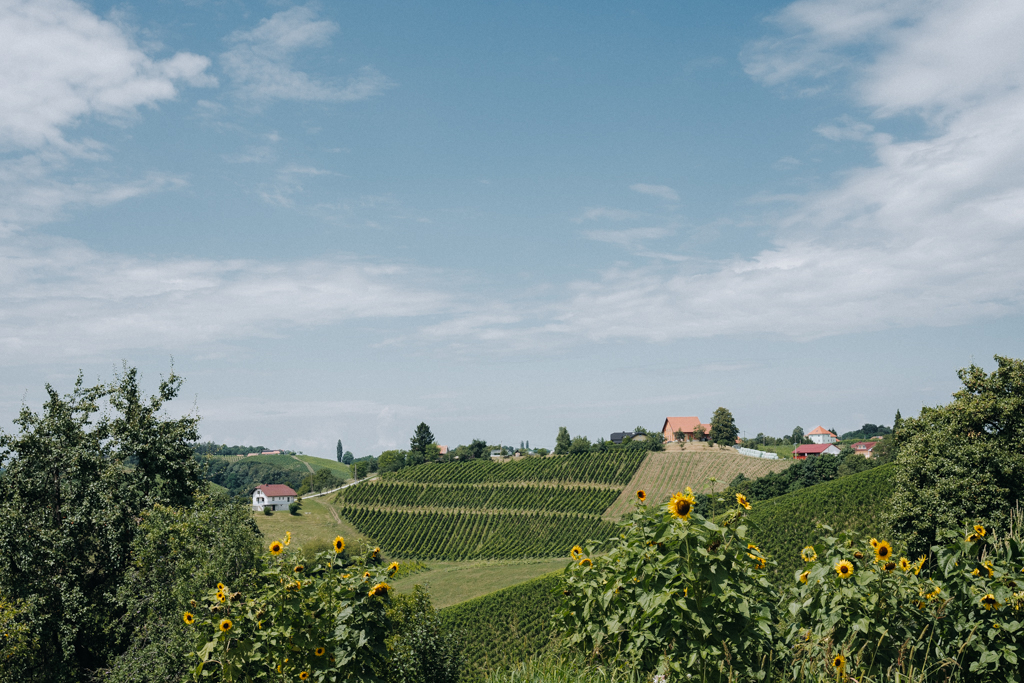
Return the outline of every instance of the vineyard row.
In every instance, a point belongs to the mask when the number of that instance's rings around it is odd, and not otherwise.
[[[344,491],[343,500],[345,504],[384,507],[407,507],[509,510],[538,510],[560,512],[575,512],[598,515],[604,512],[619,495],[619,489],[555,486],[539,486],[502,484],[484,487],[477,485],[460,484],[443,486],[427,484],[381,482],[352,487]]]

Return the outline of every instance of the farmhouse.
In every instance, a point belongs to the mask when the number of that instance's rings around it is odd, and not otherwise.
[[[836,443],[838,439],[837,435],[825,429],[820,425],[806,435],[814,444]]]
[[[668,442],[676,441],[676,432],[683,432],[683,441],[693,441],[695,432],[698,426],[703,424],[699,418],[695,416],[689,416],[685,417],[666,417],[662,431],[665,441]]]
[[[873,448],[878,445],[878,441],[867,441],[865,442],[859,442],[852,444],[853,451],[866,457],[873,457]]]
[[[297,494],[292,488],[286,485],[278,484],[272,484],[270,485],[260,485],[255,488],[252,493],[253,499],[252,506],[254,511],[261,512],[267,507],[273,511],[287,509],[290,503],[295,501]]]
[[[808,444],[797,447],[793,452],[794,458],[804,460],[810,455],[820,455],[824,453],[832,455],[839,455],[841,450],[833,444],[829,443],[827,444]]]
[[[625,432],[617,432],[611,433],[610,437],[610,441],[614,444],[620,444],[624,441],[631,440],[634,435],[634,432],[627,431]]]

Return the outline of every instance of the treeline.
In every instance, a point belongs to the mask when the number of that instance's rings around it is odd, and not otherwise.
[[[305,477],[303,472],[296,469],[282,467],[276,464],[245,459],[231,462],[220,458],[200,458],[200,462],[207,467],[206,479],[226,488],[232,496],[246,494],[259,484],[285,484],[297,490],[301,487]]]
[[[245,455],[249,453],[258,453],[267,449],[263,446],[248,446],[242,445],[228,446],[224,444],[217,444],[211,441],[193,444],[192,449],[195,454],[203,456],[209,456],[216,455],[220,456],[239,455]]]

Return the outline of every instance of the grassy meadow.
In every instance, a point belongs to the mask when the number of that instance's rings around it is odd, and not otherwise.
[[[253,518],[268,543],[272,540],[283,539],[287,531],[292,533],[292,543],[300,547],[311,544],[330,545],[335,537],[339,535],[343,536],[350,548],[371,542],[346,521],[338,515],[333,503],[329,501],[329,495],[304,500],[299,515],[292,515],[287,511],[278,511],[270,516],[260,513],[253,513]]]
[[[415,585],[422,585],[427,589],[435,607],[444,608],[522,583],[564,568],[568,560],[563,558],[545,560],[503,561],[429,562],[425,570],[394,582],[394,587],[399,593],[410,592]]]

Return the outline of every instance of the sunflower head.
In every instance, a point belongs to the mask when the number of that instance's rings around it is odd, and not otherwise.
[[[370,578],[371,575],[369,571],[365,571],[363,575],[363,579],[365,580]]]
[[[393,576],[397,572],[399,568],[399,562],[392,562],[388,567],[388,572],[389,576]]]
[[[296,565],[293,569],[294,573],[302,573],[304,570],[304,565],[298,564],[300,565]]]
[[[269,546],[269,550],[271,554],[276,556],[282,554],[284,546],[282,542],[278,541],[273,541]]]
[[[975,534],[979,537],[983,537],[986,535],[987,531],[983,525],[974,525],[974,530]]]
[[[668,504],[668,510],[674,517],[685,520],[689,518],[695,504],[695,499],[691,490],[688,486],[686,494],[681,493],[677,493],[672,496]]]
[[[800,583],[804,583],[805,584],[807,583],[810,572],[809,570],[805,570],[800,574],[799,579]]]
[[[216,595],[217,600],[222,603],[224,603],[227,597],[224,591],[218,591]]]
[[[981,538],[975,533],[971,533],[966,536],[965,541],[968,543],[972,543],[976,542]]]
[[[574,545],[571,550],[571,557],[574,561],[578,561],[582,557],[583,549],[578,545]]]
[[[742,509],[750,510],[751,506],[744,495],[741,493],[737,493],[736,498],[738,506],[744,508]]]
[[[183,616],[183,620],[185,624],[190,625],[194,624],[195,618],[190,612],[186,611]]]
[[[636,497],[641,503],[646,501],[646,493],[645,491],[641,489],[636,492]]]
[[[887,562],[883,565],[883,569],[888,572],[889,572],[893,571],[896,567],[898,565],[894,562],[890,561],[891,562]]]
[[[317,647],[314,652],[315,656],[319,657],[324,655],[326,651],[325,647],[320,646],[322,647]]]
[[[334,539],[333,544],[334,550],[336,554],[343,552],[345,548],[345,542],[343,537],[339,535]]]
[[[375,585],[370,589],[369,594],[371,596],[375,596],[386,595],[390,589],[390,586],[387,584],[382,582]]]
[[[221,632],[227,633],[232,629],[233,625],[232,620],[225,618],[219,621],[219,628]]]
[[[302,680],[308,680],[311,674],[307,671],[301,671],[299,675],[299,679]]]
[[[841,673],[845,671],[846,662],[845,657],[841,654],[837,654],[832,661],[832,665],[837,672]]]
[[[876,561],[886,562],[892,557],[892,548],[888,541],[878,541],[874,548],[876,559]]]
[[[926,557],[923,555],[918,558],[918,559],[914,567],[914,575],[918,575],[920,571],[923,567],[926,562]]]
[[[291,539],[291,532],[287,531],[285,536],[284,545],[286,546],[290,545]]]
[[[801,558],[806,562],[811,562],[817,560],[817,555],[815,550],[812,546],[808,545],[801,552]]]
[[[870,541],[870,545],[871,545],[873,549],[877,549],[879,542],[876,538],[871,538]]]
[[[592,562],[589,558],[582,558],[579,562],[579,566],[584,567],[591,567],[593,563]]]
[[[217,587],[218,591],[222,591],[223,592],[227,590],[227,587],[222,583],[218,583],[216,587]]]
[[[854,557],[859,560],[863,559],[864,555],[861,551],[855,551],[854,553]]]
[[[371,555],[371,559],[375,560],[379,559],[379,558],[381,551],[379,547],[375,547],[372,552]]]
[[[839,577],[844,579],[852,576],[854,569],[853,565],[849,561],[844,559],[837,562],[834,568]]]
[[[900,569],[905,572],[910,571],[913,565],[907,558],[901,557],[898,564]]]
[[[980,604],[987,610],[991,610],[1000,607],[998,602],[993,594],[990,593],[983,596],[979,599]]]

